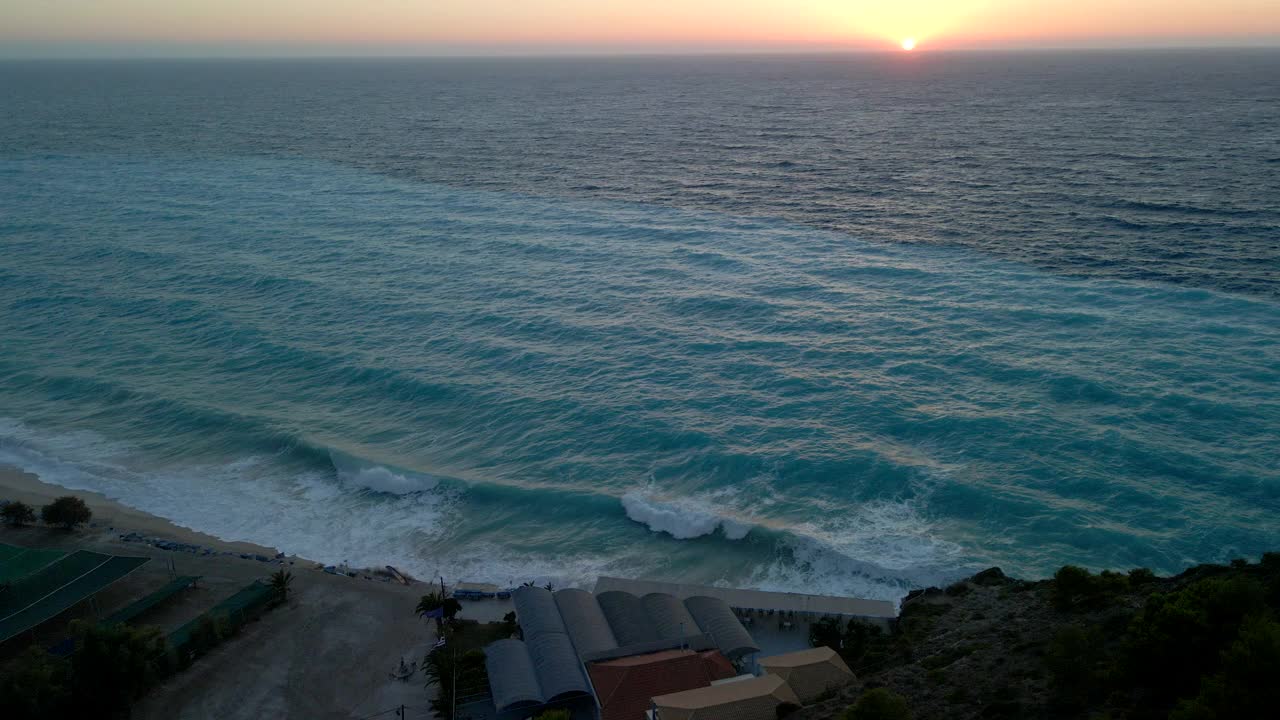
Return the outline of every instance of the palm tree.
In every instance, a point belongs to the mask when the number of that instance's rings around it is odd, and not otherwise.
[[[423,595],[415,608],[415,612],[420,616],[438,610],[442,610],[441,616],[436,618],[438,627],[442,625],[442,620],[451,621],[462,609],[462,604],[456,598],[448,597],[443,599],[439,593],[434,591]]]
[[[282,604],[287,601],[293,579],[291,572],[281,568],[270,576],[270,583],[276,595],[278,602]]]

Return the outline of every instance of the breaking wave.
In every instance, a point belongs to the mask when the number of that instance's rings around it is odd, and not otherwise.
[[[666,533],[677,539],[688,539],[709,535],[718,531],[729,540],[741,540],[751,531],[753,525],[718,513],[708,501],[692,498],[661,500],[643,491],[630,491],[622,496],[621,502],[628,518],[645,525],[654,532]]]

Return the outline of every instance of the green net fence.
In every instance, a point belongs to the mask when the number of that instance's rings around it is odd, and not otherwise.
[[[29,548],[7,545],[0,545],[0,585],[12,583],[25,577],[66,556],[67,552],[61,550]]]
[[[171,633],[168,639],[170,647],[181,654],[193,650],[193,641],[200,640],[199,635],[211,624],[224,626],[224,631],[233,631],[245,623],[261,614],[275,597],[275,592],[270,584],[257,580],[243,588],[233,595]]]
[[[104,618],[101,623],[105,625],[113,625],[121,623],[128,623],[192,585],[199,580],[201,576],[181,576],[175,578],[159,589]]]

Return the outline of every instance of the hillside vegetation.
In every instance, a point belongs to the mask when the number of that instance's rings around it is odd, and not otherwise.
[[[1267,553],[1258,564],[1239,559],[1228,565],[1202,565],[1165,579],[1143,569],[1095,574],[1075,566],[1062,567],[1052,579],[1032,582],[1011,579],[995,567],[948,587],[913,592],[904,602],[898,624],[889,634],[860,623],[824,622],[813,627],[814,642],[838,648],[859,679],[843,692],[792,715],[797,720],[852,717],[977,718],[1079,718],[1200,720],[1273,717],[1280,698],[1280,553]],[[892,715],[867,715],[868,702],[855,711],[854,703],[875,688],[875,706],[885,706],[885,696],[903,699]]]

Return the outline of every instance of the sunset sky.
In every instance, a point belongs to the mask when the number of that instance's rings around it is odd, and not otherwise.
[[[898,48],[907,37],[917,39],[920,50],[1058,47],[1139,47],[1199,45],[1280,45],[1280,0],[305,0],[0,0],[0,56],[153,55],[460,54],[598,52],[864,50]]]

